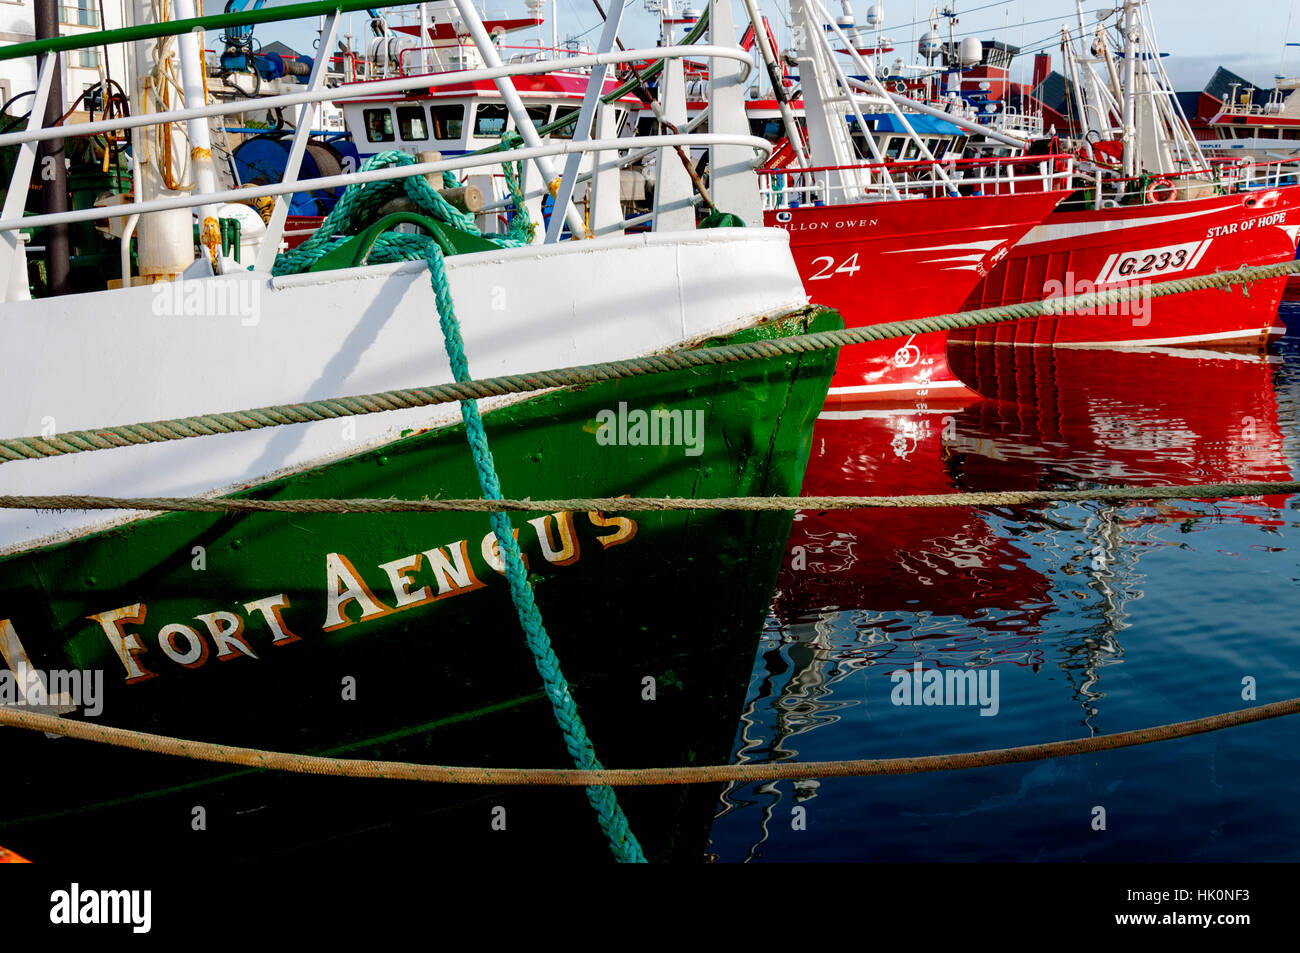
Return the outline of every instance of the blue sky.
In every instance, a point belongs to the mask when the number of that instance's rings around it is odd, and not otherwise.
[[[1165,64],[1178,90],[1201,89],[1220,63],[1260,85],[1271,87],[1275,73],[1300,74],[1300,48],[1286,49],[1287,40],[1300,41],[1300,0],[1153,0],[1151,6],[1162,50],[1170,55]],[[1027,49],[1050,42],[1064,21],[1075,22],[1075,0],[955,0],[959,33],[999,39]],[[925,24],[914,25],[914,21],[928,19],[934,0],[885,0],[885,35],[895,41],[900,54],[909,54]],[[601,23],[590,0],[558,0],[560,35],[585,34],[593,43]],[[657,32],[655,16],[645,10],[644,0],[628,0],[624,20],[623,41],[650,45]],[[258,25],[256,35],[263,44],[278,39],[303,52],[310,53],[315,26],[288,23]],[[478,5],[492,15],[525,16],[525,0],[489,0]],[[783,23],[786,6],[771,0],[760,0],[761,8],[774,23]],[[359,39],[368,35],[365,14],[353,14],[345,19]],[[859,24],[865,21],[869,1],[853,0],[852,6]],[[1089,14],[1118,4],[1099,0],[1084,0]],[[395,22],[414,11],[414,7],[390,8]],[[839,0],[822,0],[833,13],[839,13]],[[733,2],[738,22],[743,14],[743,3]],[[788,31],[779,30],[782,45],[788,44]],[[535,40],[535,31],[514,36]],[[550,23],[542,28],[549,45]],[[210,36],[207,46],[216,47],[215,37]],[[1059,66],[1059,49],[1054,57],[1054,66]]]

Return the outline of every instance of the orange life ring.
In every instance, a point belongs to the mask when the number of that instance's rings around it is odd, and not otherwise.
[[[1171,201],[1176,197],[1176,190],[1168,178],[1158,178],[1149,185],[1146,194],[1147,204],[1158,204]]]

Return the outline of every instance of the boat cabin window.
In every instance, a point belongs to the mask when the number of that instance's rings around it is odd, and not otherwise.
[[[857,158],[865,160],[874,161],[874,156],[862,132],[858,127],[856,116],[850,116],[846,118],[850,133],[850,138]],[[878,122],[874,119],[866,118],[865,120],[868,132],[874,134]],[[878,139],[876,143],[878,148],[883,144]]]
[[[946,154],[949,144],[949,140],[941,139],[936,141],[934,146],[932,152],[936,160],[941,158]]]
[[[391,111],[387,108],[365,109],[363,112],[367,142],[394,142],[393,120]]]
[[[496,137],[501,135],[506,128],[508,114],[507,107],[503,104],[479,104],[475,116],[474,133],[475,137]]]
[[[898,159],[906,141],[904,137],[891,136],[886,138],[885,143],[884,154],[887,159],[894,160]]]
[[[572,139],[577,126],[578,110],[574,110],[561,115],[557,115],[557,120],[567,118],[572,121],[560,127],[551,133],[551,137],[558,139]]]
[[[526,108],[526,112],[535,128],[539,129],[550,121],[551,107],[547,105],[541,106],[530,106]]]
[[[776,142],[784,137],[784,124],[780,118],[756,118],[749,121],[752,136],[765,139],[770,142]]]
[[[396,112],[399,137],[404,141],[426,141],[429,137],[427,123],[423,106],[419,105],[397,107]]]
[[[902,159],[905,161],[911,161],[920,157],[920,146],[916,140],[910,139],[905,139],[906,149]]]
[[[437,140],[458,140],[462,137],[465,114],[465,106],[461,104],[446,104],[444,105],[432,105],[430,109],[433,131],[433,138]]]
[[[641,117],[638,121],[636,131],[636,135],[641,136],[649,136],[657,134],[658,128],[658,123],[656,118],[652,114]]]

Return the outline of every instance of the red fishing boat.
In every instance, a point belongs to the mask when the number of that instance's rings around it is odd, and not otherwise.
[[[1242,181],[1239,192],[1201,186],[1202,195],[1084,210],[1064,205],[1030,230],[964,301],[964,309],[982,308],[1071,295],[1291,261],[1295,258],[1300,221],[1300,186],[1249,187]],[[1286,277],[1253,283],[1248,289],[1211,290],[1030,319],[963,332],[953,337],[984,343],[1055,344],[1188,345],[1211,343],[1220,346],[1262,347],[1285,330],[1276,313],[1286,285]]]
[[[1028,232],[1037,227],[1065,196],[1065,174],[1036,159],[953,160],[943,164],[954,176],[955,194],[949,194],[943,183],[928,178],[929,162],[896,164],[888,167],[901,196],[891,198],[880,185],[873,200],[790,205],[765,210],[763,224],[788,231],[794,259],[811,297],[838,309],[850,328],[962,311],[967,299]],[[831,403],[896,402],[934,406],[968,401],[976,396],[947,368],[944,333],[931,333],[843,349],[828,399]],[[844,172],[881,172],[883,165],[762,173],[767,195],[789,204],[792,192],[833,197],[837,191],[830,178]],[[1013,193],[1008,183],[1015,180],[1019,186]],[[1003,194],[989,194],[1000,185]]]
[[[791,15],[805,42],[796,45],[796,63],[803,92],[801,126],[792,103],[781,104],[781,121],[795,161],[776,151],[784,165],[761,172],[765,199],[764,224],[788,231],[797,266],[812,298],[838,309],[850,328],[955,312],[1002,259],[1070,193],[1072,159],[1050,155],[962,160],[956,156],[953,132],[966,141],[956,118],[903,111],[876,77],[874,67],[814,0],[793,0]],[[972,400],[976,396],[947,369],[942,332],[844,348],[828,399],[833,403],[888,402],[927,406]],[[848,54],[865,81],[847,76],[835,56]],[[778,100],[783,92],[776,60],[767,60]],[[831,46],[829,29],[843,48]],[[765,59],[771,54],[757,34]]]
[[[1024,237],[967,299],[967,308],[1003,305],[1292,261],[1300,228],[1300,193],[1293,164],[1208,163],[1162,67],[1146,0],[1127,0],[1117,14],[1115,37],[1099,25],[1095,40],[1081,49],[1065,44],[1071,74],[1078,77],[1074,102],[1086,125],[1080,153],[1087,160],[1079,191]],[[977,342],[1039,344],[1200,345],[1261,347],[1284,330],[1276,314],[1287,279],[1279,278],[1221,291],[1211,291],[1018,322],[962,335]]]

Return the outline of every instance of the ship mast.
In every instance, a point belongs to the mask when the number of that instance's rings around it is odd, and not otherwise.
[[[1124,176],[1131,178],[1138,174],[1137,142],[1135,121],[1136,107],[1136,72],[1137,50],[1140,33],[1136,0],[1125,0],[1123,27],[1123,33],[1125,41],[1123,123],[1122,135]]]
[[[795,155],[797,165],[802,168],[809,168],[810,164],[803,147],[803,137],[790,105],[789,93],[782,81],[782,69],[769,38],[766,26],[756,0],[744,0],[754,33],[755,42],[768,73],[774,97],[777,103],[787,138]]]

